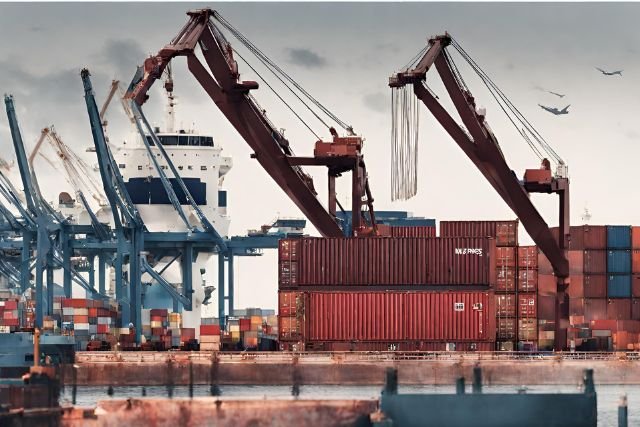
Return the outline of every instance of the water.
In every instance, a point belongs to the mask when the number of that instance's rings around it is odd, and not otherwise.
[[[618,402],[621,395],[627,394],[629,410],[629,426],[640,426],[640,385],[600,385],[596,387],[598,406],[598,427],[616,427]],[[301,387],[300,399],[358,399],[379,398],[381,386],[359,386],[305,385]],[[77,404],[83,406],[94,406],[99,400],[120,399],[131,397],[142,398],[142,386],[130,386],[114,387],[114,397],[108,397],[106,386],[79,386],[77,393]],[[223,397],[252,398],[289,398],[291,394],[291,386],[267,386],[263,385],[249,386],[233,386],[220,386]],[[401,385],[398,393],[455,393],[455,386],[406,386]],[[564,386],[532,386],[527,388],[528,393],[570,393],[582,391],[577,387]],[[164,386],[145,386],[147,397],[167,397],[167,388]],[[498,393],[513,392],[518,388],[513,386],[486,386],[482,387],[484,393]],[[174,386],[174,397],[183,398],[188,397],[188,386]],[[194,396],[209,396],[209,385],[194,386]],[[62,400],[71,403],[71,387],[67,386],[63,393]],[[471,392],[470,385],[467,385],[467,392]]]

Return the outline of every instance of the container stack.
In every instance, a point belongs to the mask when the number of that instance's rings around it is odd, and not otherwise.
[[[211,324],[207,325],[203,324],[200,327],[200,351],[220,351],[221,339],[220,328],[218,324]]]
[[[503,351],[514,351],[520,347],[529,348],[536,345],[537,337],[536,314],[536,301],[535,294],[531,295],[531,289],[535,292],[537,277],[537,262],[532,261],[532,253],[536,247],[518,247],[518,221],[440,221],[440,237],[490,237],[496,240],[496,263],[495,267],[496,283],[495,289],[496,307],[495,315],[496,319],[496,349]],[[519,259],[523,259],[521,268]]]
[[[74,298],[59,298],[60,306],[60,311],[54,310],[54,317],[59,316],[62,321],[62,328],[65,333],[72,333],[75,337],[77,349],[82,350],[86,350],[89,340],[107,341],[105,342],[115,343],[116,325],[118,314],[116,307],[111,305],[108,301]]]
[[[495,240],[487,237],[460,238],[412,237],[376,237],[372,238],[305,238],[280,240],[279,249],[279,306],[278,327],[281,349],[342,351],[361,350],[491,350],[495,345],[495,298],[492,290],[495,285]]]
[[[585,225],[570,228],[570,241],[568,254],[570,271],[570,284],[567,290],[569,298],[569,326],[566,331],[567,335],[567,346],[581,350],[625,350],[634,348],[639,341],[638,334],[640,316],[634,318],[633,281],[633,258],[634,250],[632,226],[597,226]],[[544,270],[544,282],[550,285],[556,281],[550,263],[544,256],[540,254],[541,274]],[[541,275],[540,287],[543,288]],[[557,228],[554,232],[557,236]]]
[[[640,321],[640,227],[634,226],[632,229],[632,311],[631,315],[633,320]]]
[[[0,302],[0,333],[10,333],[16,331],[20,326],[20,322],[19,303],[18,299],[7,299]]]

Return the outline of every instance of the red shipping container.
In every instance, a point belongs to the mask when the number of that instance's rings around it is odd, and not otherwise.
[[[440,237],[488,237],[495,238],[497,246],[518,246],[518,220],[513,221],[440,221]]]
[[[521,268],[533,269],[537,269],[538,265],[538,250],[537,246],[519,246],[518,249],[518,267]]]
[[[13,319],[3,319],[2,321],[2,325],[5,326],[20,326],[20,324],[19,319],[15,318],[11,318]]]
[[[7,310],[14,310],[18,309],[18,302],[14,300],[6,300],[4,305],[4,309]]]
[[[152,317],[152,321],[154,316],[159,316],[165,318],[168,316],[168,310],[166,309],[151,309],[150,312],[150,316]]]
[[[88,311],[88,316],[91,317],[98,317],[97,311],[99,310],[96,308],[89,308]]]
[[[571,250],[567,252],[567,256],[569,263],[570,274],[575,274],[580,275],[584,274],[584,251],[580,250]]]
[[[300,239],[283,239],[279,241],[278,251],[279,253],[279,260],[284,261],[297,261],[300,248]]]
[[[390,292],[310,292],[304,318],[308,330],[307,341],[411,341],[415,340],[434,341],[494,341],[496,332],[495,307],[494,294],[489,292]]]
[[[588,321],[607,319],[607,300],[602,298],[586,298],[584,302],[584,312],[585,320]]]
[[[585,250],[584,253],[584,274],[606,274],[607,270],[607,252],[604,250]]]
[[[299,319],[295,317],[278,316],[279,334],[279,338],[281,341],[286,340],[295,340],[295,341],[303,339],[305,335],[304,327],[304,323]]]
[[[624,320],[631,320],[631,299],[609,299],[607,306],[607,319]]]
[[[555,321],[556,303],[556,295],[537,295],[538,314],[538,318],[541,320]]]
[[[516,340],[517,318],[498,318],[496,322],[496,336],[498,340]]]
[[[536,301],[537,299],[535,294],[528,294],[524,293],[518,295],[518,318],[537,318],[537,306]]]
[[[496,317],[516,317],[517,313],[517,309],[516,294],[498,294],[494,296],[496,301],[495,309],[495,313]]]
[[[571,275],[569,285],[567,288],[567,293],[570,298],[584,298],[584,276],[580,275]]]
[[[514,292],[516,288],[516,270],[512,268],[498,268],[496,275],[496,291]]]
[[[607,292],[607,276],[603,275],[584,275],[583,278],[583,282],[584,294],[585,298],[606,298]]]
[[[431,237],[436,237],[436,226],[389,226],[390,237],[426,238]]]
[[[530,269],[518,269],[518,281],[517,279],[518,286],[518,290],[521,292],[536,292],[538,285],[538,271]]]
[[[584,307],[584,298],[570,298],[569,301],[569,316],[583,317],[584,315],[585,308]]]
[[[640,321],[640,299],[638,299],[634,298],[633,300],[632,298],[631,309],[631,319],[636,321]]]
[[[100,334],[104,334],[109,333],[109,325],[105,324],[98,324],[97,327],[97,333]]]
[[[151,332],[153,336],[158,336],[165,335],[166,333],[166,329],[164,328],[151,328]]]
[[[557,295],[557,279],[554,275],[544,274],[538,273],[538,295]]]
[[[200,325],[200,335],[220,335],[220,326],[218,325]]]
[[[517,268],[517,247],[496,247],[496,267],[500,269],[501,268]]]
[[[252,330],[251,329],[251,319],[239,319],[239,328],[241,332],[248,331]]]
[[[188,341],[196,338],[195,329],[196,328],[181,328],[180,333],[180,338],[181,342],[186,342]]]
[[[303,238],[301,242],[301,256],[297,266],[297,286],[361,286],[376,285],[380,286],[449,285],[474,285],[495,286],[495,240],[483,238]]]
[[[295,316],[299,311],[298,306],[302,307],[303,303],[302,299],[304,294],[300,292],[280,291],[278,292],[279,299],[279,309],[278,314],[281,316]]]
[[[640,249],[634,249],[632,252],[632,272],[635,273],[640,273]],[[633,228],[637,228],[639,227],[635,227]]]
[[[636,226],[632,226],[632,248],[635,249],[640,249],[640,227]]]
[[[529,319],[518,319],[518,339],[527,341],[532,340],[536,340],[538,335],[537,324],[537,319],[533,318]]]
[[[12,310],[8,310],[10,311],[4,311],[2,314],[2,318],[5,319],[10,319],[17,318],[17,316],[14,316],[14,314]]]
[[[607,237],[606,226],[598,226],[584,225],[582,226],[574,226],[570,227],[570,236],[569,249],[574,250],[578,250],[599,249],[604,250],[607,246]],[[557,239],[558,235],[558,227],[551,228],[553,236]]]
[[[640,298],[640,274],[636,274],[632,275],[632,297],[636,297]]]
[[[89,316],[83,315],[74,315],[73,318],[74,323],[77,324],[85,324],[89,323]]]
[[[279,287],[293,287],[297,286],[298,282],[298,262],[283,261],[279,261]]]
[[[553,274],[553,268],[550,262],[542,252],[543,251],[539,251],[538,256],[538,271],[540,275],[544,274],[548,275],[549,274]]]

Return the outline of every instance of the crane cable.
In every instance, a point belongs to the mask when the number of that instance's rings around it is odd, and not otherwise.
[[[280,76],[286,80],[326,115],[341,127],[348,132],[353,133],[353,128],[345,122],[339,118],[310,94],[298,83],[273,61],[269,58],[245,36],[218,13],[214,12],[213,17],[223,26],[266,66],[287,88],[290,91],[295,94],[294,90],[281,80]],[[326,122],[320,119],[314,111],[305,103],[302,103],[327,127],[329,127]]]
[[[564,162],[551,146],[546,141],[542,136],[515,106],[500,89],[471,57],[460,45],[456,40],[452,38],[451,44],[467,62],[481,79],[495,98],[498,97],[504,102],[507,107],[524,128],[522,130],[512,121],[517,130],[524,138],[528,144],[532,141],[524,135],[526,129],[545,152],[559,164],[564,164]],[[501,102],[496,99],[496,101]]]

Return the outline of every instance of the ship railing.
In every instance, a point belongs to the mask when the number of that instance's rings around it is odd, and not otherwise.
[[[441,351],[435,352],[413,351],[406,352],[390,351],[349,352],[217,352],[217,358],[221,363],[291,363],[295,361],[306,364],[323,363],[391,362],[396,361],[487,361],[508,360],[515,361],[584,360],[592,361],[596,360],[609,361],[619,360],[634,361],[640,360],[640,352],[516,352],[484,352],[449,352]],[[99,363],[122,362],[129,363],[162,362],[166,363],[169,359],[179,362],[211,362],[214,352],[184,352],[180,351],[158,352],[136,351],[107,351],[105,352],[76,352],[76,363]]]

